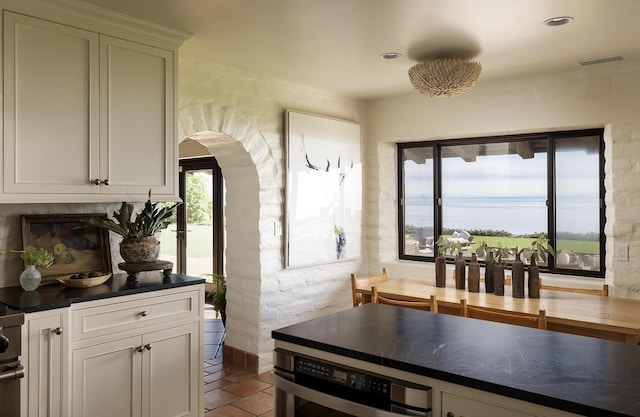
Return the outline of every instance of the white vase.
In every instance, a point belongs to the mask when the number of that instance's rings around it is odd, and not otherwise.
[[[40,284],[41,280],[41,273],[36,269],[34,265],[27,265],[25,269],[20,276],[20,283],[22,287],[25,291],[32,291],[38,288]]]

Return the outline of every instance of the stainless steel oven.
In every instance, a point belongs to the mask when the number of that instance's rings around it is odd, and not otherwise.
[[[24,322],[24,313],[9,314],[0,310],[0,414],[4,417],[20,417],[20,380],[24,375],[24,371],[23,367],[20,363],[21,347],[21,329]]]
[[[431,417],[431,387],[395,379],[326,361],[297,354],[277,348],[274,352],[274,369],[270,376],[275,389],[275,417],[395,417],[403,415]]]

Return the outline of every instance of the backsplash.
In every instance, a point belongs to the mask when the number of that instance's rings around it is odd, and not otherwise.
[[[22,249],[22,231],[20,215],[42,214],[103,213],[110,214],[120,207],[121,202],[109,204],[16,204],[0,205],[0,248],[1,252],[0,257],[0,287],[6,287],[19,285],[19,275],[24,268],[19,257],[7,256],[6,249]],[[117,246],[119,239],[111,234],[110,239],[112,251],[112,268],[117,271],[117,263],[120,262]]]

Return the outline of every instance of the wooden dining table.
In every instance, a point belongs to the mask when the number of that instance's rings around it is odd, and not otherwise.
[[[640,300],[583,294],[553,290],[540,289],[540,298],[512,298],[511,286],[505,286],[505,295],[501,296],[485,292],[482,284],[480,293],[471,292],[467,289],[456,289],[454,283],[448,281],[445,287],[436,287],[434,278],[397,278],[377,285],[378,295],[408,300],[421,301],[429,300],[431,295],[436,295],[439,313],[459,314],[460,299],[466,299],[468,305],[498,310],[537,315],[540,310],[545,310],[548,330],[556,331],[600,338],[634,344],[640,344]],[[357,292],[363,294],[363,302],[371,302],[371,288],[357,288]]]

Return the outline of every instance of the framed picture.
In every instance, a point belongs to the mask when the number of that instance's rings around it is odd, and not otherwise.
[[[360,126],[354,122],[287,110],[285,116],[286,179],[285,218],[285,261],[288,268],[355,259],[359,258],[361,253],[362,205],[362,166],[360,152]]]
[[[38,268],[43,277],[94,271],[111,272],[111,256],[108,231],[97,227],[77,227],[83,225],[82,220],[93,217],[107,217],[103,214],[70,214],[48,215],[21,215],[23,249],[30,245],[46,249],[54,254],[54,263],[46,268]]]

